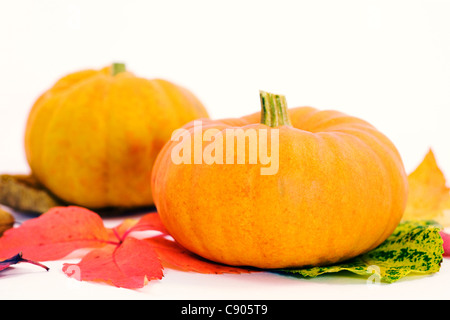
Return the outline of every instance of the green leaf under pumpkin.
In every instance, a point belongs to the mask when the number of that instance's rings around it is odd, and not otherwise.
[[[333,265],[328,266],[304,268],[300,269],[282,269],[276,271],[285,274],[309,278],[313,278],[319,275],[327,273],[333,273],[345,270],[360,275],[369,277],[374,276],[383,282],[392,283],[404,277],[410,273],[417,273],[426,274],[438,272],[443,258],[443,241],[439,233],[441,228],[433,221],[406,221],[399,224],[391,236],[378,247],[364,254],[347,261]]]

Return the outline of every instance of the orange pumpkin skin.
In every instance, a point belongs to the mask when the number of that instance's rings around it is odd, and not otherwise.
[[[407,199],[407,180],[401,157],[389,139],[365,121],[334,111],[319,111],[310,107],[300,107],[289,110],[292,126],[278,126],[279,132],[279,171],[274,175],[260,175],[260,164],[174,164],[171,160],[171,151],[178,142],[173,140],[166,144],[157,158],[152,178],[153,194],[156,206],[163,222],[174,238],[184,247],[210,260],[231,265],[243,265],[264,268],[278,268],[325,265],[349,259],[374,248],[383,242],[393,231],[401,219]],[[246,129],[259,128],[274,129],[258,123],[260,119],[260,112],[240,119],[212,120],[203,121],[203,131],[209,128],[217,128],[223,132],[227,128],[240,127]],[[185,125],[193,134],[193,124]]]
[[[150,80],[138,77],[127,71],[114,74],[109,66],[99,70],[86,70],[70,74],[62,78],[51,88],[39,97],[30,111],[25,134],[25,149],[28,162],[33,173],[39,181],[58,197],[67,202],[92,208],[115,206],[126,207],[153,205],[150,183],[151,172],[155,158],[162,147],[170,138],[172,131],[194,119],[208,117],[206,110],[200,101],[189,91],[168,81],[158,79]]]

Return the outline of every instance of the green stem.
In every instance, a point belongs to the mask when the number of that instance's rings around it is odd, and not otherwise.
[[[111,73],[113,77],[119,73],[124,72],[126,71],[126,67],[124,63],[113,63],[111,69]]]
[[[260,91],[261,109],[261,123],[273,127],[284,125],[291,126],[291,124],[288,112],[287,104],[285,96],[276,94],[269,93],[264,91]]]

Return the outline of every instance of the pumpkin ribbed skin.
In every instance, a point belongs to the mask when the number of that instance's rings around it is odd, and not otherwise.
[[[25,134],[25,147],[27,159],[33,173],[41,183],[57,196],[70,203],[95,208],[114,206],[129,207],[153,205],[150,184],[151,172],[155,158],[162,147],[170,138],[172,131],[194,119],[208,117],[206,110],[199,100],[189,91],[168,81],[158,79],[150,80],[137,77],[126,71],[113,75],[109,66],[100,70],[86,70],[70,74],[62,78],[51,88],[39,97],[30,111]]]
[[[175,239],[186,248],[210,260],[231,265],[243,265],[264,268],[277,268],[324,265],[352,258],[381,244],[393,231],[399,222],[404,211],[407,197],[407,180],[401,157],[390,140],[367,122],[335,111],[319,111],[310,107],[301,107],[288,110],[293,127],[279,126],[279,171],[273,175],[260,175],[261,164],[174,164],[171,160],[171,151],[178,142],[172,140],[164,146],[156,161],[152,179],[153,197],[162,221]],[[203,121],[203,131],[209,128],[225,129],[239,127],[245,130],[256,128],[273,129],[259,123],[260,112],[243,118],[214,121],[210,120]],[[184,126],[193,134],[193,123]]]

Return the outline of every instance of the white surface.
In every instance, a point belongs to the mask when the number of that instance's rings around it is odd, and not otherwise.
[[[377,281],[371,282],[366,278],[347,272],[324,275],[311,279],[298,278],[265,272],[245,274],[227,274],[217,275],[178,271],[171,269],[165,269],[163,279],[149,282],[144,288],[135,290],[114,287],[106,284],[90,282],[80,282],[65,275],[62,271],[63,263],[77,263],[79,259],[76,252],[66,259],[42,263],[51,268],[48,272],[36,266],[22,263],[1,272],[0,277],[0,299],[110,299],[193,300],[288,300],[311,299],[414,299],[450,299],[450,259],[445,258],[438,273],[427,275],[412,274],[392,284],[381,283]],[[104,223],[106,227],[113,227],[120,223],[121,218],[107,218]],[[22,220],[25,216],[18,214],[18,219]],[[139,215],[134,215],[129,218],[139,218]]]
[[[34,266],[22,264],[15,268],[4,271],[0,274],[1,287],[0,294],[0,299],[137,299],[147,299],[170,300],[174,299],[235,300],[255,300],[278,299],[287,300],[310,299],[441,299],[449,300],[450,296],[448,286],[450,282],[450,265],[447,261],[443,264],[441,273],[430,276],[412,276],[408,279],[400,280],[393,284],[367,284],[366,280],[349,274],[323,276],[313,279],[300,279],[287,277],[271,273],[262,273],[231,275],[206,275],[182,272],[169,269],[165,271],[165,277],[161,280],[152,282],[142,289],[136,290],[117,288],[102,284],[82,282],[69,278],[61,272],[62,261],[45,263],[52,269],[48,272]],[[64,262],[77,262],[68,260]]]
[[[176,82],[192,90],[205,104],[213,118],[236,117],[257,111],[259,107],[258,89],[286,94],[290,106],[309,105],[322,109],[336,109],[369,121],[391,138],[401,153],[408,173],[416,167],[431,146],[442,169],[450,177],[450,94],[450,1],[360,1],[285,1],[132,1],[44,1],[22,0],[0,2],[0,172],[20,173],[28,172],[23,146],[23,132],[28,111],[38,95],[66,73],[85,68],[99,68],[114,61],[126,61],[129,70],[146,78],[160,77]],[[391,285],[369,286],[361,278],[328,276],[312,280],[293,279],[272,274],[228,275],[201,275],[167,270],[163,280],[152,282],[144,289],[135,291],[114,288],[99,284],[77,283],[61,274],[62,261],[48,263],[53,269],[47,273],[33,266],[21,265],[0,274],[0,298],[109,298],[113,299],[228,298],[270,299],[333,298],[450,298],[448,261],[444,260],[441,272],[432,276],[404,280]]]

